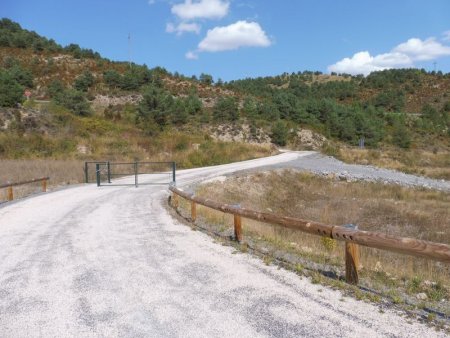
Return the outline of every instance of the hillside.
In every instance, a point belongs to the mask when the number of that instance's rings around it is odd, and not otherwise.
[[[64,47],[53,41],[26,30],[8,19],[1,19],[0,24],[0,158],[60,158],[93,159],[108,158],[175,159],[185,167],[219,163],[272,153],[274,149],[270,143],[295,149],[320,149],[350,162],[371,163],[443,178],[450,178],[450,75],[414,69],[390,70],[375,72],[366,77],[343,74],[326,75],[307,71],[273,77],[239,80],[225,83],[207,74],[189,77],[170,72],[163,68],[117,62],[103,58],[97,53],[74,44]],[[367,149],[359,150],[355,147],[363,137]],[[30,89],[30,99],[26,100],[23,94],[25,89]]]

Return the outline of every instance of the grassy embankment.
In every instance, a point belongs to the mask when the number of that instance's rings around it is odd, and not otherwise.
[[[230,142],[219,142],[212,139],[195,126],[184,126],[183,129],[169,128],[155,135],[151,136],[136,128],[133,122],[133,107],[125,107],[120,120],[115,121],[96,115],[89,117],[79,117],[58,106],[51,104],[46,104],[39,108],[39,115],[35,116],[39,130],[34,130],[32,122],[16,119],[9,131],[0,133],[0,182],[15,182],[45,176],[51,177],[50,186],[56,186],[83,182],[84,178],[83,167],[84,161],[175,161],[179,169],[221,164],[272,155],[275,150],[269,147]],[[23,188],[15,188],[17,197],[35,189]],[[6,198],[6,192],[0,192],[0,202]]]
[[[232,204],[239,203],[246,208],[317,221],[329,224],[356,224],[362,229],[450,244],[450,194],[431,190],[411,189],[398,186],[357,182],[351,183],[322,178],[310,174],[284,170],[279,172],[261,173],[229,179],[224,183],[211,183],[199,187],[195,194],[205,197],[214,196],[214,200]],[[407,300],[422,307],[433,306],[450,315],[450,272],[448,264],[396,254],[385,251],[361,247],[361,264],[360,269],[361,285],[374,289],[391,298],[395,304]],[[271,254],[282,251],[320,265],[330,266],[342,273],[344,269],[344,252],[343,243],[250,220],[243,219],[243,229],[245,238],[263,248]],[[233,221],[232,216],[199,206],[198,211],[199,220],[209,224],[214,224],[213,228],[219,232],[232,228]],[[303,270],[304,266],[300,262],[293,267],[298,271]],[[418,293],[426,293],[426,300],[417,298]],[[190,207],[187,203],[183,203],[184,212],[188,213]],[[313,278],[322,279],[316,273]]]

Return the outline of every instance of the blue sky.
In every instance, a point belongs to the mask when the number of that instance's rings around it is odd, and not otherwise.
[[[317,70],[327,73],[331,71],[368,74],[370,71],[387,68],[415,67],[450,72],[450,0],[444,0],[358,0],[127,0],[70,1],[58,0],[3,0],[0,4],[0,17],[7,17],[20,23],[23,27],[55,40],[62,44],[76,43],[85,48],[90,48],[113,60],[128,60],[128,34],[131,34],[131,49],[132,61],[152,67],[161,66],[172,72],[177,71],[188,76],[204,72],[225,80],[270,75],[307,70]]]

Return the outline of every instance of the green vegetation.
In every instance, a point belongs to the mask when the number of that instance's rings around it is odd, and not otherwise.
[[[309,72],[286,74],[280,76],[232,81],[225,86],[247,97],[257,97],[260,105],[256,115],[250,100],[246,99],[243,111],[254,119],[271,120],[277,116],[284,120],[307,126],[320,132],[327,136],[356,146],[360,138],[364,138],[366,146],[377,147],[381,143],[393,138],[393,143],[402,148],[409,148],[413,139],[423,139],[422,134],[431,134],[436,137],[447,136],[450,129],[450,121],[448,111],[450,103],[436,105],[437,98],[430,102],[431,97],[424,97],[421,104],[406,106],[406,94],[412,92],[416,94],[424,86],[436,80],[442,82],[446,88],[450,88],[450,74],[428,73],[423,70],[411,69],[376,71],[366,77],[345,75],[329,81],[320,82],[321,74]],[[393,124],[393,116],[404,115],[413,109],[418,116],[399,119]],[[406,136],[404,142],[400,142],[401,136]],[[407,127],[412,133],[405,133]],[[438,90],[436,95],[443,95]]]
[[[219,97],[214,107],[213,114],[213,120],[220,122],[231,122],[239,120],[239,112],[237,103],[235,97]]]
[[[88,116],[92,114],[90,106],[83,92],[75,89],[66,89],[59,93],[55,98],[55,102],[71,111],[73,114],[81,116]]]
[[[285,122],[281,121],[277,121],[272,127],[271,135],[271,139],[274,144],[281,146],[285,146],[287,142],[288,132],[287,126],[286,126]]]
[[[58,140],[64,139],[68,135],[79,144],[87,139],[87,131],[67,123],[61,126],[60,120],[96,119],[95,125],[115,125],[115,131],[108,134],[109,138],[118,138],[129,145],[118,149],[121,154],[130,147],[142,150],[138,137],[160,138],[165,133],[177,130],[190,135],[207,133],[207,129],[224,123],[237,135],[242,124],[248,125],[250,134],[262,142],[269,136],[275,145],[304,149],[298,140],[297,130],[307,128],[328,138],[323,151],[346,160],[379,165],[442,178],[450,176],[446,159],[450,149],[450,75],[415,69],[404,69],[375,72],[366,77],[343,74],[325,75],[319,72],[306,71],[269,77],[232,81],[226,84],[220,79],[214,81],[213,76],[203,73],[198,76],[187,77],[176,72],[172,74],[163,68],[109,61],[91,50],[73,44],[63,47],[53,41],[26,30],[8,19],[1,19],[0,27],[0,106],[21,111],[0,113],[0,126],[5,133],[11,132],[30,141],[32,135]],[[23,91],[28,88],[32,93],[32,98],[52,100],[54,107],[50,110],[44,105],[30,100],[21,108],[15,108],[24,102]],[[354,157],[355,147],[363,137],[369,152]],[[103,128],[90,129],[92,139],[104,137]],[[387,163],[385,154],[394,154],[395,161]],[[36,110],[45,114],[46,110],[55,116],[37,114]],[[100,96],[110,103],[96,102]],[[377,149],[382,150],[382,154],[375,156]]]
[[[9,72],[0,69],[0,106],[5,107],[13,107],[19,103],[23,102],[24,97],[23,96],[23,92],[24,88],[19,84]]]
[[[92,58],[100,58],[100,55],[96,52],[94,52],[90,49],[84,49],[75,44],[71,44],[64,48],[53,40],[40,36],[35,32],[22,29],[20,25],[6,18],[0,19],[0,47],[27,48],[31,48],[36,52],[41,52],[45,51],[54,52],[64,52],[72,55],[77,58],[81,58],[85,57]]]

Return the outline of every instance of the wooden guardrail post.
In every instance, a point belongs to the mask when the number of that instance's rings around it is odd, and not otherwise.
[[[191,201],[191,218],[192,222],[195,222],[196,220],[197,215],[196,208],[196,203],[193,201]]]
[[[351,242],[345,241],[345,261],[346,275],[345,273],[346,282],[350,284],[357,285],[359,280],[358,274],[359,258],[359,248],[357,244]],[[357,226],[352,224],[348,224],[343,227],[354,230],[357,230]]]
[[[242,240],[242,228],[241,217],[239,214],[235,213],[233,213],[234,219],[234,237],[237,242],[241,242]],[[238,208],[240,208],[240,204],[235,204],[237,205],[233,205],[233,207]]]
[[[13,187],[11,186],[9,186],[7,192],[7,199],[8,201],[12,201],[14,199],[13,192]]]
[[[178,207],[178,195],[175,193],[173,193],[172,198],[172,203],[174,208],[177,209]]]
[[[243,241],[242,240],[242,229],[241,216],[236,214],[234,214],[234,230],[235,240],[239,242]]]
[[[6,196],[7,194],[7,201],[11,201],[14,200],[14,196],[13,187],[28,184],[39,182],[41,182],[43,192],[46,192],[47,188],[47,181],[51,178],[47,177],[41,177],[43,178],[38,178],[25,181],[2,184],[0,184],[0,189],[7,189]]]

